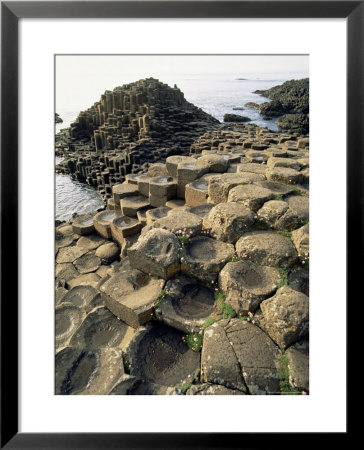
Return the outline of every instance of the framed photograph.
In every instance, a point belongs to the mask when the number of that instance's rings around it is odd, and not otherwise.
[[[364,7],[361,1],[279,1],[1,2],[1,104],[1,448],[242,448],[253,448],[284,433],[300,433],[304,441],[313,433],[340,433],[339,439],[347,437],[347,301],[358,286],[362,267],[356,255],[362,248],[362,198],[363,94],[363,29]],[[308,316],[310,350],[308,356]]]

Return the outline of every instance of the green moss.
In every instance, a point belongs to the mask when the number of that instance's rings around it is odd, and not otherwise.
[[[283,286],[288,284],[288,279],[289,269],[283,268],[278,268],[277,266],[276,270],[277,269],[279,273],[281,278],[278,284],[278,288],[282,287]]]
[[[296,186],[292,184],[290,184],[290,186],[294,192],[294,195],[301,196],[302,194],[301,190]]]
[[[123,361],[124,371],[126,374],[130,374],[131,364],[131,362],[126,354],[123,353],[122,356]]]
[[[301,395],[301,392],[291,386],[289,382],[289,373],[287,356],[286,356],[284,352],[281,356],[280,361],[280,390],[282,395]]]
[[[185,395],[189,388],[190,389],[193,385],[193,383],[184,383],[183,385],[178,388],[180,389],[182,394]]]
[[[226,300],[225,294],[220,290],[215,292],[215,306],[217,314],[221,316],[225,319],[230,318],[236,317],[236,313],[232,307],[231,305],[225,303],[225,298]]]
[[[203,333],[194,332],[192,333],[188,333],[185,338],[185,341],[189,348],[197,352],[201,351],[203,343]]]
[[[202,329],[205,329],[212,325],[214,323],[220,320],[220,319],[212,315],[207,318],[202,326]]]
[[[279,231],[279,234],[286,237],[291,238],[292,238],[292,233],[290,232],[283,231]]]
[[[164,289],[162,289],[158,297],[155,301],[154,304],[154,308],[158,308],[162,300],[165,298],[166,292]]]
[[[283,197],[280,195],[274,195],[274,200],[283,201]]]

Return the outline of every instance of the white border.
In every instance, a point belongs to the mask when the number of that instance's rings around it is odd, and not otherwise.
[[[346,20],[338,20],[55,20],[21,19],[20,24],[21,103],[20,108],[20,226],[21,251],[20,358],[20,431],[25,432],[159,432],[218,432],[345,431],[346,398],[345,357],[346,353],[345,320],[345,220],[344,207],[346,200],[345,150],[346,58]],[[311,392],[309,396],[282,397],[274,396],[191,397],[111,396],[107,397],[53,396],[53,189],[53,55],[57,53],[285,53],[310,55],[311,123],[311,264],[310,330]]]

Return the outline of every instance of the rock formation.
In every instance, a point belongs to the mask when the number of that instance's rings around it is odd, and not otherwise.
[[[56,227],[56,385],[56,394],[138,395],[142,394],[187,395],[264,395],[308,393],[308,300],[309,226],[308,222],[309,142],[307,135],[277,133],[251,125],[226,126],[205,132],[192,142],[189,155],[168,156],[165,163],[152,164],[144,175],[127,175],[122,183],[113,184],[109,171],[110,198],[107,209],[98,213],[79,216]],[[87,127],[73,126],[71,132],[83,134],[88,126],[101,135],[100,130],[88,121]],[[104,106],[111,102],[112,95],[104,97]],[[152,80],[147,86],[159,86]],[[176,97],[183,103],[182,97],[175,91]]]

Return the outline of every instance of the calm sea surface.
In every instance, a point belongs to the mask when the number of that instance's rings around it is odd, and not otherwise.
[[[242,111],[234,111],[233,107],[242,107],[248,102],[262,103],[269,100],[252,92],[256,90],[264,90],[283,83],[291,78],[266,80],[253,79],[247,80],[238,80],[233,75],[229,77],[187,77],[172,80],[159,79],[172,87],[175,82],[185,95],[186,100],[194,104],[221,121],[225,113],[233,113],[249,117],[253,123],[274,130],[279,130],[273,121],[263,119],[255,109],[246,108]],[[56,174],[56,220],[67,220],[75,213],[93,212],[104,205],[100,195],[95,189],[71,179],[68,175]],[[77,109],[77,105],[73,104],[71,109],[59,106],[56,110],[64,122],[56,125],[56,132],[67,127],[74,121],[81,110],[82,106]],[[111,90],[116,86],[105,86],[104,90]],[[98,101],[103,91],[93,100]],[[56,158],[56,163],[61,161]],[[124,84],[121,79],[120,85]]]

